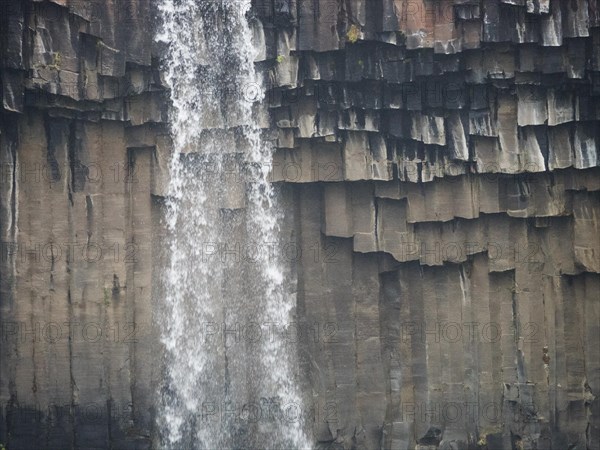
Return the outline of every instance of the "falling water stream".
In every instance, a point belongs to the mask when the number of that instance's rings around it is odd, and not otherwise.
[[[161,313],[162,340],[165,348],[165,375],[158,415],[161,444],[166,448],[222,449],[227,448],[309,448],[303,429],[303,412],[297,381],[297,363],[293,340],[283,338],[278,328],[291,323],[296,299],[286,289],[286,270],[277,250],[282,241],[278,227],[281,216],[273,186],[268,181],[272,152],[271,147],[263,140],[255,111],[261,100],[261,78],[255,70],[251,31],[247,16],[250,5],[242,0],[159,0],[162,28],[157,40],[165,43],[164,75],[171,95],[171,131],[175,150],[170,165],[170,184],[166,212],[169,262],[164,274],[165,301]]]

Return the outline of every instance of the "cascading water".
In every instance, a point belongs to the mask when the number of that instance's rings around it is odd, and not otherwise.
[[[169,235],[170,262],[164,277],[165,301],[161,312],[166,373],[158,415],[162,446],[169,448],[309,448],[303,429],[303,410],[297,386],[297,362],[292,340],[273,330],[291,323],[296,298],[285,290],[285,270],[276,250],[280,242],[278,224],[281,215],[277,209],[275,192],[268,180],[272,151],[263,138],[254,111],[261,100],[260,78],[255,70],[251,31],[246,15],[251,5],[241,0],[160,0],[159,8],[163,25],[158,40],[167,44],[164,71],[172,101],[171,118],[174,153],[170,166],[170,184],[166,218]]]

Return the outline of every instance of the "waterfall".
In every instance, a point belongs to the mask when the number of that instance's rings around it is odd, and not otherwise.
[[[294,339],[287,339],[282,331],[294,318],[295,296],[286,289],[287,268],[279,255],[282,241],[278,227],[282,216],[274,187],[269,183],[272,149],[262,137],[257,117],[263,91],[260,74],[255,70],[251,28],[246,17],[251,5],[241,0],[159,0],[162,27],[157,39],[165,44],[164,76],[171,95],[171,132],[175,150],[170,165],[170,183],[166,211],[169,263],[164,273],[165,301],[159,314],[165,351],[165,379],[161,389],[158,416],[161,444],[167,448],[309,448],[304,432],[304,412],[298,387],[298,365]]]

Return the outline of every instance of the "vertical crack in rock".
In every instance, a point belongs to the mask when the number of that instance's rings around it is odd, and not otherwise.
[[[69,333],[68,342],[68,352],[69,370],[70,388],[69,421],[71,425],[71,434],[70,439],[71,447],[75,448],[77,440],[77,432],[75,418],[75,408],[77,403],[76,392],[76,383],[73,371],[73,346],[71,333]],[[69,320],[73,318],[73,308],[70,287],[67,291],[68,311]]]

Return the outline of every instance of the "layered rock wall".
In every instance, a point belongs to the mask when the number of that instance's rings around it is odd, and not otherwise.
[[[331,339],[305,339],[305,364],[314,403],[316,441],[339,448],[528,448],[532,449],[599,448],[599,303],[600,273],[598,133],[600,23],[596,1],[503,1],[353,0],[349,1],[260,2],[255,34],[264,40],[269,104],[276,134],[275,179],[295,185],[298,240],[309,255],[320,242],[319,258],[302,258],[299,268],[299,300],[306,325],[325,324],[336,328]]]
[[[0,161],[2,168],[0,196],[2,256],[0,270],[0,442],[9,448],[148,448],[154,421],[152,409],[159,367],[154,358],[158,346],[153,329],[152,284],[153,262],[157,259],[153,241],[159,222],[158,205],[151,197],[163,161],[157,155],[165,138],[166,104],[153,54],[150,1],[19,1],[0,2],[2,103],[0,122]]]

